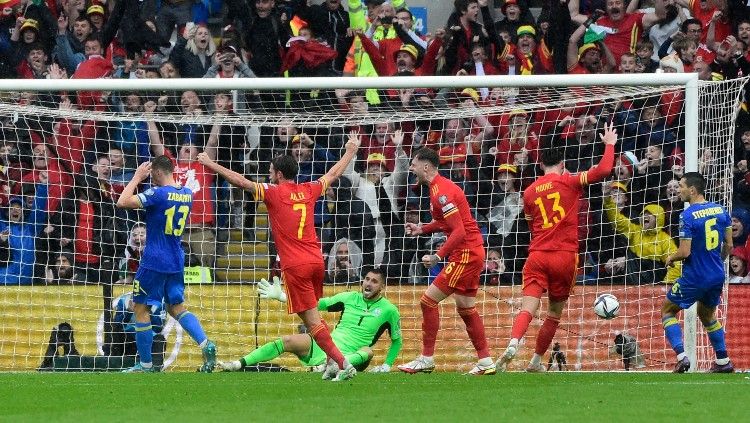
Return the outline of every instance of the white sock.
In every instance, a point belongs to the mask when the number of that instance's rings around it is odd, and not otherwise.
[[[200,349],[201,348],[204,348],[208,342],[208,339],[205,339],[204,341],[199,344]]]
[[[142,362],[140,363],[142,367],[148,369],[153,367],[153,363],[152,362],[146,363]]]
[[[489,357],[485,357],[478,360],[478,365],[483,366],[485,367],[490,366],[493,364],[493,360]]]
[[[684,352],[677,355],[677,361],[679,361],[683,359],[683,358],[687,356],[686,355]]]
[[[433,356],[426,356],[422,355],[423,360],[429,363],[429,362],[433,362],[434,360],[433,361]]]
[[[510,340],[509,347],[518,348],[519,340],[520,339],[513,338]]]
[[[725,365],[729,363],[730,361],[730,359],[728,358],[725,358],[721,359],[717,359],[715,360],[716,364],[721,365]]]
[[[541,364],[541,357],[540,355],[535,353],[532,358],[530,362],[531,365],[533,366],[537,366]]]

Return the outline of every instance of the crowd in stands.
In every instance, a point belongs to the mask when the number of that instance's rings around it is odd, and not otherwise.
[[[166,84],[163,92],[13,93],[20,113],[1,117],[0,200],[5,211],[0,222],[0,284],[126,281],[134,274],[146,237],[139,212],[126,212],[113,206],[137,165],[163,153],[174,160],[177,180],[194,191],[194,204],[184,235],[191,265],[213,268],[228,229],[253,231],[256,206],[245,195],[205,169],[195,158],[203,150],[223,165],[261,181],[274,154],[290,154],[299,164],[298,182],[315,181],[340,156],[347,132],[358,131],[363,142],[359,158],[319,201],[315,218],[327,257],[328,283],[358,282],[362,267],[382,264],[399,283],[425,283],[438,272],[419,267],[417,258],[446,240],[439,236],[415,239],[404,236],[403,223],[429,220],[426,192],[408,175],[409,157],[418,147],[438,150],[442,173],[461,185],[473,205],[488,247],[485,284],[518,284],[530,236],[522,211],[521,193],[539,173],[539,149],[564,147],[568,171],[584,171],[597,162],[604,148],[597,137],[604,122],[613,120],[620,135],[617,165],[610,181],[591,187],[579,213],[582,263],[579,280],[584,283],[653,283],[675,281],[681,269],[664,267],[664,259],[676,249],[681,208],[677,182],[685,169],[684,93],[675,89],[645,98],[586,103],[586,91],[468,87],[462,90],[411,89],[268,92],[176,92]],[[704,81],[728,80],[750,75],[750,6],[737,0],[544,0],[536,18],[527,0],[505,0],[498,11],[485,0],[436,1],[432,7],[454,8],[449,20],[430,34],[417,32],[406,0],[163,0],[0,0],[0,78],[42,79],[91,78],[188,78],[347,77],[451,75],[511,75],[694,72]],[[439,110],[448,118],[329,128],[303,128],[285,120],[272,127],[221,124],[226,116],[271,112],[298,113],[323,107],[343,115],[359,115],[371,110]],[[734,191],[732,282],[748,282],[749,248],[744,246],[750,232],[750,121],[745,100],[736,120],[732,186],[720,192]],[[134,119],[102,122],[24,115],[23,107],[31,105],[66,110],[131,113]],[[512,106],[520,97],[569,103],[563,107],[527,110]],[[216,117],[214,124],[173,123],[158,119],[163,114]],[[702,151],[701,170],[707,170],[723,151]],[[449,108],[473,110],[469,119],[450,117]],[[482,107],[507,105],[508,113],[481,113]]]

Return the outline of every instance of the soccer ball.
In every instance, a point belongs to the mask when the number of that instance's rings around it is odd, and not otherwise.
[[[600,294],[594,302],[594,310],[595,314],[601,318],[609,320],[617,317],[619,312],[620,304],[618,300],[614,295],[610,294]]]

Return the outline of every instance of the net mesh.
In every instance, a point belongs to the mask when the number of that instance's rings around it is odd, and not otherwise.
[[[359,131],[363,146],[353,167],[317,202],[315,222],[326,262],[325,295],[357,288],[363,269],[376,264],[389,270],[388,298],[400,308],[404,346],[398,362],[406,362],[421,351],[420,295],[439,269],[426,270],[418,263],[423,254],[436,251],[444,237],[405,237],[403,222],[430,221],[428,194],[408,173],[408,156],[420,146],[439,150],[442,172],[463,187],[484,235],[488,256],[477,299],[493,355],[499,354],[509,339],[512,320],[520,308],[521,269],[528,253],[529,233],[519,207],[519,193],[538,176],[538,149],[551,144],[564,147],[568,171],[582,171],[599,161],[604,148],[597,135],[605,122],[613,121],[621,137],[613,177],[587,189],[579,217],[580,259],[576,286],[547,359],[567,370],[614,370],[628,367],[662,371],[672,367],[673,354],[664,340],[660,312],[663,296],[677,273],[662,266],[667,249],[676,247],[678,215],[683,206],[676,194],[676,181],[685,167],[684,89],[680,87],[485,87],[450,89],[360,90],[171,92],[9,92],[0,94],[3,142],[0,149],[4,236],[0,237],[1,271],[0,370],[114,368],[133,362],[135,350],[128,296],[145,240],[143,213],[120,210],[113,205],[138,164],[164,153],[175,159],[177,180],[194,191],[194,206],[183,236],[186,253],[186,303],[219,346],[220,360],[235,359],[267,341],[301,330],[297,317],[287,315],[284,304],[259,299],[255,283],[280,272],[265,207],[207,171],[194,158],[204,150],[222,164],[256,181],[266,181],[270,158],[287,153],[300,163],[299,181],[316,180],[340,157],[348,132]],[[700,84],[699,167],[709,180],[708,199],[730,207],[735,113],[744,79]],[[441,370],[467,370],[476,357],[452,301],[441,304],[441,325],[435,358]],[[193,370],[201,364],[201,352],[175,321],[160,309],[154,310],[165,369]],[[593,300],[601,293],[613,293],[621,303],[619,318],[604,321],[593,314]],[[708,368],[714,353],[698,327],[698,367]],[[544,315],[535,316],[526,338],[533,341]],[[387,335],[375,347],[377,364],[386,355]],[[644,210],[655,217],[656,229],[644,228]],[[302,366],[291,356],[277,362],[292,369]],[[396,129],[406,134],[400,147],[393,144]],[[724,322],[728,318],[725,300],[718,313]],[[527,359],[534,348],[523,347],[520,356]],[[661,232],[665,242],[647,241]]]

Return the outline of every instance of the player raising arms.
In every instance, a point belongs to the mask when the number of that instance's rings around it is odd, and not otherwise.
[[[604,155],[597,165],[579,174],[569,174],[564,170],[564,150],[557,148],[544,148],[541,154],[541,166],[544,173],[523,192],[523,209],[530,226],[531,238],[528,257],[522,271],[523,282],[521,310],[513,322],[510,343],[496,365],[503,372],[517,353],[519,344],[540,304],[542,295],[548,291],[549,303],[547,315],[537,336],[534,354],[526,370],[532,372],[545,371],[540,359],[549,347],[559,324],[561,316],[575,281],[578,258],[578,223],[579,201],[585,185],[604,180],[612,171],[614,160],[614,147],[617,141],[617,134],[611,122],[600,136],[605,145]]]
[[[682,309],[686,309],[697,302],[697,314],[708,334],[709,339],[716,354],[716,361],[709,371],[716,373],[733,373],[734,368],[727,354],[723,327],[716,317],[716,308],[720,301],[725,278],[724,260],[728,257],[733,247],[733,242],[730,216],[722,206],[705,200],[704,193],[706,183],[704,177],[696,172],[688,172],[679,181],[679,194],[682,200],[689,202],[690,206],[680,214],[679,234],[680,242],[678,250],[666,259],[666,265],[671,266],[677,261],[684,261],[682,273],[667,294],[662,310],[662,320],[666,337],[677,355],[677,363],[673,372],[680,373],[688,371],[692,365],[684,351],[681,327],[675,315]]]
[[[362,280],[361,292],[348,291],[320,299],[317,307],[318,311],[341,312],[341,319],[331,334],[332,339],[352,365],[360,371],[366,368],[373,356],[372,347],[386,329],[390,332],[391,344],[384,364],[374,367],[370,372],[388,372],[399,354],[402,344],[400,329],[400,317],[397,307],[381,295],[386,283],[386,277],[383,270],[376,268],[369,271]],[[277,357],[286,352],[296,355],[305,366],[315,367],[325,363],[326,355],[308,334],[296,334],[285,336],[258,348],[239,360],[225,363],[219,362],[217,367],[230,371],[236,371]],[[277,281],[271,285],[264,278],[259,285],[260,298],[271,298],[286,303],[286,297]]]
[[[117,202],[118,207],[128,209],[144,208],[147,234],[145,249],[133,282],[133,293],[134,311],[136,319],[136,344],[140,362],[124,372],[152,372],[156,370],[152,364],[151,354],[154,334],[152,330],[150,307],[154,305],[160,305],[165,297],[168,312],[201,347],[204,361],[200,371],[209,373],[213,370],[216,360],[216,345],[207,338],[197,318],[184,307],[184,253],[181,242],[181,237],[192,207],[192,190],[176,183],[173,176],[174,166],[168,156],[157,156],[152,162],[142,163],[137,169],[131,181],[127,184]],[[154,186],[143,193],[134,194],[138,185],[150,176]]]
[[[435,232],[444,232],[448,239],[436,254],[426,255],[422,258],[423,265],[428,268],[433,267],[444,258],[448,258],[448,263],[423,294],[420,301],[423,316],[422,329],[422,354],[410,362],[397,367],[405,373],[432,372],[435,367],[433,356],[440,318],[438,304],[453,294],[458,313],[464,321],[468,335],[478,355],[478,362],[468,373],[474,375],[489,375],[495,373],[495,365],[490,357],[484,326],[475,306],[480,276],[484,268],[485,254],[482,236],[463,192],[456,184],[438,173],[439,159],[438,153],[426,147],[415,152],[410,169],[416,175],[418,182],[429,186],[432,220],[429,224],[406,224],[406,234],[411,236],[426,235]]]
[[[322,295],[325,270],[320,245],[314,229],[314,209],[316,200],[338,179],[356,154],[360,143],[358,134],[351,131],[343,157],[322,177],[316,181],[300,184],[293,182],[298,172],[297,162],[289,155],[275,157],[271,162],[269,172],[270,184],[258,183],[245,179],[242,175],[217,164],[205,153],[199,154],[198,161],[220,175],[231,184],[251,192],[254,200],[264,202],[267,207],[273,236],[281,262],[282,277],[286,291],[288,312],[298,314],[316,343],[326,352],[328,363],[322,379],[338,381],[349,379],[356,375],[356,370],[345,358],[333,342],[328,328],[321,318],[317,306]]]

